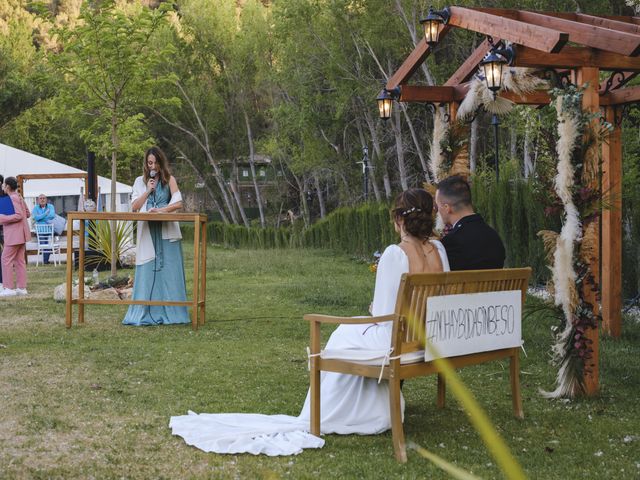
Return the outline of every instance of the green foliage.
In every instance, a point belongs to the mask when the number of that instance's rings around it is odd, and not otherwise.
[[[640,138],[638,134],[638,125],[640,125],[640,110],[634,109],[629,114],[624,123],[622,142],[623,148],[623,196],[622,200],[623,236],[623,259],[622,263],[623,283],[623,298],[635,298],[640,292],[640,188],[637,187],[640,183]]]
[[[255,227],[248,228],[215,222],[208,224],[208,241],[232,248],[286,248],[294,246],[329,249],[368,259],[377,250],[381,250],[390,244],[397,242],[397,235],[390,220],[389,207],[385,204],[370,203],[357,207],[340,207],[305,230],[295,227],[262,229]],[[476,210],[497,230],[504,242],[507,253],[505,266],[514,267],[531,266],[533,270],[532,282],[543,283],[550,276],[545,263],[544,247],[537,235],[539,230],[560,228],[557,214],[545,215],[543,198],[546,194],[542,186],[533,180],[525,180],[506,170],[497,184],[491,173],[481,173],[473,177],[472,193]],[[184,237],[193,239],[193,226],[182,226]]]
[[[298,222],[292,227],[275,228],[271,227],[264,228],[252,227],[248,228],[236,225],[229,225],[219,222],[208,223],[207,230],[208,241],[231,248],[257,248],[261,249],[303,247],[329,249],[365,258],[369,258],[374,251],[381,250],[386,246],[398,240],[390,219],[388,205],[371,203],[354,208],[344,207],[335,210],[324,219],[303,230]],[[193,240],[193,227],[185,224],[182,228],[184,239]]]
[[[532,266],[532,283],[542,283],[549,278],[549,272],[546,266],[544,248],[537,234],[540,230],[559,230],[559,218],[557,214],[545,215],[545,203],[542,199],[548,195],[542,185],[532,179],[528,180],[523,179],[513,171],[506,170],[502,172],[500,179],[497,183],[491,172],[480,172],[472,178],[472,195],[475,209],[491,225],[497,230],[505,245],[506,251],[506,259],[505,266],[512,267]]]
[[[353,208],[344,207],[334,210],[330,215],[314,224],[302,234],[302,246],[317,248],[326,248],[359,256],[369,258],[375,250],[381,250],[389,244],[394,243],[397,239],[390,217],[388,205],[372,203]]]
[[[87,257],[86,262],[86,266],[93,266],[110,265],[113,258],[120,259],[125,253],[134,248],[133,242],[134,222],[119,221],[115,222],[107,221],[92,221],[87,225],[88,239],[87,243],[90,249],[95,251],[98,255]],[[114,247],[111,242],[111,225],[115,223],[115,236],[116,242]]]
[[[130,180],[127,166],[152,140],[143,120],[142,108],[160,101],[166,86],[173,77],[160,71],[163,60],[173,51],[172,43],[160,44],[156,42],[159,32],[168,26],[165,20],[167,10],[166,3],[154,10],[135,4],[125,8],[112,1],[107,1],[98,6],[83,5],[80,25],[74,28],[59,28],[57,32],[63,46],[62,52],[51,57],[51,61],[58,71],[66,80],[59,93],[64,102],[60,108],[72,111],[75,117],[79,135],[90,149],[103,158],[109,158],[117,165],[117,154],[124,154],[125,163],[119,166],[128,173],[126,180]]]

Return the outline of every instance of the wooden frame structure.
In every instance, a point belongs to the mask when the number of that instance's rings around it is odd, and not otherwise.
[[[34,174],[19,174],[16,179],[18,183],[18,191],[24,198],[24,182],[30,180],[40,180],[63,179],[76,178],[85,180],[85,190],[89,183],[89,177],[87,171],[82,173],[63,173],[55,174],[57,173]],[[32,249],[25,249],[25,261],[27,262],[29,253],[30,255],[36,252]],[[61,249],[61,253],[67,250],[68,246],[71,245],[71,251],[73,251],[72,238],[70,244],[68,239],[67,246],[63,249]]]
[[[71,173],[49,174],[22,174],[17,176],[18,185],[18,189],[19,193],[23,196],[23,187],[24,181],[28,180],[37,179],[41,180],[60,179],[64,179],[75,178],[84,179],[85,183],[85,190],[89,183],[88,173],[84,172],[82,173]]]
[[[67,328],[72,327],[73,305],[78,304],[78,324],[84,324],[84,306],[88,304],[108,304],[186,306],[192,306],[192,329],[197,330],[199,325],[205,324],[206,282],[206,258],[207,242],[206,225],[207,219],[206,215],[195,213],[153,213],[105,212],[69,212],[67,221],[68,229],[68,237],[72,243],[74,231],[72,226],[74,220],[79,220],[79,226],[78,299],[73,299],[72,293],[73,271],[72,249],[67,249],[66,286],[66,312],[65,323]],[[85,232],[85,224],[86,220],[93,221],[107,220],[122,221],[181,221],[194,223],[194,271],[192,300],[182,301],[124,300],[93,300],[84,298]]]
[[[310,324],[310,432],[318,437],[321,431],[320,392],[320,371],[330,371],[376,379],[381,378],[388,380],[393,444],[396,459],[403,463],[407,461],[405,440],[402,419],[400,387],[402,380],[434,374],[438,374],[437,406],[442,409],[445,404],[445,379],[437,361],[424,361],[424,347],[422,342],[425,325],[427,301],[428,297],[467,293],[509,291],[520,290],[523,305],[532,268],[464,271],[421,274],[404,274],[400,283],[394,314],[376,317],[340,317],[312,314],[303,316]],[[320,324],[367,324],[372,323],[393,322],[392,338],[389,346],[394,355],[383,365],[369,365],[339,358],[323,358],[320,346]],[[519,347],[488,351],[447,358],[454,369],[506,358],[510,359],[510,378],[513,412],[516,417],[523,418],[519,378]],[[420,353],[417,358],[404,364],[402,355]]]
[[[460,28],[489,36],[495,41],[500,39],[512,43],[516,51],[513,66],[533,68],[562,75],[570,74],[573,83],[587,86],[583,96],[583,109],[594,111],[603,110],[603,117],[615,127],[608,142],[602,145],[602,191],[608,195],[611,208],[604,210],[601,216],[600,257],[591,270],[598,273],[601,287],[601,309],[603,331],[617,338],[621,332],[622,300],[622,158],[621,125],[625,110],[631,104],[640,102],[640,86],[624,87],[629,81],[640,73],[640,17],[600,16],[572,13],[531,12],[523,10],[457,7],[451,6],[449,22],[441,30],[440,39],[454,27]],[[454,120],[458,105],[464,98],[479,63],[489,51],[489,41],[484,41],[442,86],[420,86],[407,83],[432,51],[423,38],[385,85],[388,91],[400,86],[400,102],[429,102],[449,105],[450,118]],[[598,390],[598,331],[592,331],[589,336],[593,342],[593,365],[586,375],[587,393],[592,394]],[[543,105],[551,102],[547,91],[536,91],[522,97],[505,91],[499,94],[518,104]],[[610,72],[607,80],[600,82],[601,71]]]

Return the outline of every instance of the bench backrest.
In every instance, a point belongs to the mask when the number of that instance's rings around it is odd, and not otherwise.
[[[522,268],[491,270],[475,270],[435,273],[403,274],[396,302],[395,312],[405,319],[401,322],[397,322],[394,326],[392,341],[394,352],[407,353],[424,349],[426,309],[428,297],[458,294],[520,290],[522,294],[522,306],[524,304],[531,268]]]

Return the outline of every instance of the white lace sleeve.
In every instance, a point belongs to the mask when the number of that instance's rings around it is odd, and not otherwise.
[[[391,245],[386,248],[379,261],[376,277],[376,280],[371,312],[375,316],[390,314],[394,312],[397,294],[402,274],[409,272],[408,258],[402,249],[396,245]]]

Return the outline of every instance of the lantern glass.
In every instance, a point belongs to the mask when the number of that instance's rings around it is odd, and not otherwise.
[[[379,115],[381,119],[386,120],[391,117],[393,99],[388,96],[384,97],[386,98],[378,98],[377,101],[378,101]]]
[[[440,31],[440,27],[441,21],[437,19],[427,19],[423,24],[426,42],[430,45],[434,45],[437,44]]]
[[[494,55],[491,56],[496,58],[490,58],[482,64],[487,85],[487,86],[491,91],[496,92],[501,89],[502,79],[502,75],[503,67],[505,62],[501,59]]]

